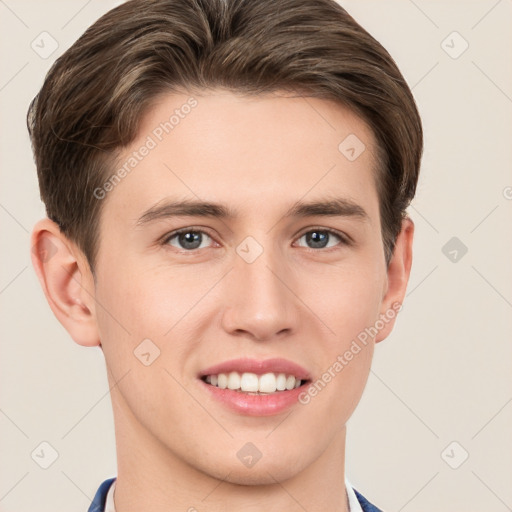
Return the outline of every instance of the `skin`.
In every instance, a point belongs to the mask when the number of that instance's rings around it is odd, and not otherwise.
[[[94,278],[81,251],[47,218],[35,225],[31,243],[41,250],[50,243],[55,250],[51,258],[43,258],[40,251],[33,251],[33,262],[52,311],[78,345],[101,346],[105,356],[114,414],[118,464],[115,498],[117,512],[189,510],[340,511],[348,511],[344,483],[346,423],[360,399],[368,377],[375,343],[387,338],[395,322],[391,319],[307,406],[297,403],[283,413],[264,417],[247,416],[231,411],[209,397],[196,376],[203,368],[237,357],[269,358],[282,357],[304,366],[316,380],[348,349],[356,336],[404,297],[412,260],[413,222],[405,218],[389,267],[385,262],[375,178],[375,139],[370,127],[344,106],[322,99],[269,95],[250,98],[217,89],[193,94],[199,104],[106,196],[100,223],[100,244]],[[137,220],[149,208],[167,198],[215,201],[236,210],[238,216],[228,219],[193,216],[167,217],[138,227]],[[334,197],[349,199],[365,210],[367,217],[347,216],[284,217],[284,213],[298,201],[324,200]],[[155,127],[191,96],[172,94],[161,97],[141,122],[139,135],[118,160],[122,162],[145,141]],[[187,226],[205,232],[200,248],[187,251],[175,236],[170,243],[158,243],[167,234]],[[316,248],[304,235],[315,229],[333,229],[353,239],[351,245],[332,235],[325,248]],[[348,134],[356,134],[367,149],[352,163],[337,148]],[[160,356],[147,367],[133,354],[138,345],[148,337],[160,349]],[[249,264],[235,250],[248,235],[256,239],[264,252]],[[236,454],[249,441],[263,454],[254,467],[246,468]]]

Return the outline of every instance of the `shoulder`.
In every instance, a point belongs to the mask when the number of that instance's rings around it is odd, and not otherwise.
[[[97,491],[91,504],[87,512],[104,512],[105,508],[106,497],[109,489],[112,484],[116,479],[116,477],[114,477],[104,481],[100,486]]]
[[[382,510],[378,508],[367,500],[366,498],[355,489],[353,489],[358,500],[361,506],[363,512],[383,512]]]

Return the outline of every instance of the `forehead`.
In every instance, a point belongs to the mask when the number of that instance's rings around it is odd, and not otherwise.
[[[142,120],[137,137],[119,157],[115,171],[124,168],[123,176],[108,196],[109,209],[129,210],[130,219],[166,197],[197,199],[230,204],[233,210],[242,213],[251,207],[257,208],[261,216],[276,214],[302,198],[312,199],[316,196],[334,195],[364,203],[369,215],[376,214],[375,159],[375,140],[372,131],[362,119],[342,104],[325,99],[277,94],[250,97],[226,91],[217,90],[196,94],[169,94],[160,96]]]

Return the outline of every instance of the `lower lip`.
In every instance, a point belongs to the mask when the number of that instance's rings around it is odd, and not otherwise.
[[[298,396],[307,389],[307,384],[291,390],[281,391],[275,393],[269,394],[254,395],[228,389],[222,389],[200,380],[201,383],[214,398],[236,412],[251,416],[271,416],[282,412],[289,408],[298,402]]]

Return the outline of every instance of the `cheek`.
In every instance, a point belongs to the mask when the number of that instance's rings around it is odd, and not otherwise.
[[[381,288],[374,282],[365,282],[361,283],[354,282],[350,283],[345,283],[345,288],[343,293],[338,295],[336,303],[331,308],[330,314],[337,319],[335,330],[339,333],[340,341],[343,343],[356,338],[362,332],[375,323],[379,313],[381,302]]]
[[[312,391],[318,407],[332,408],[342,423],[349,417],[359,400],[367,380],[371,364],[374,347],[372,336],[372,328],[378,320],[385,280],[385,274],[379,266],[345,268],[337,273],[331,273],[328,279],[323,280],[321,288],[310,289],[308,302],[315,305],[314,311],[328,329],[322,340],[323,349],[321,373],[316,389]]]
[[[153,270],[147,272],[142,268],[123,264],[123,268],[109,267],[114,270],[101,278],[101,284],[97,289],[97,299],[104,307],[100,309],[99,321],[104,329],[104,333],[109,339],[114,332],[130,332],[132,338],[149,337],[161,338],[170,330],[179,318],[183,316],[197,298],[198,290],[196,284],[189,282],[183,283],[179,273],[173,276]]]
[[[385,282],[385,272],[377,265],[360,265],[356,263],[335,269],[331,268],[325,275],[307,276],[302,289],[305,303],[313,305],[311,309],[323,322],[327,329],[326,340],[334,349],[341,349],[361,332],[375,323],[379,315]]]
[[[178,403],[183,391],[173,378],[182,381],[181,364],[184,347],[189,350],[186,339],[180,339],[175,333],[179,332],[179,321],[190,308],[188,295],[194,295],[190,290],[184,294],[178,286],[170,286],[168,280],[142,271],[134,272],[126,265],[122,270],[118,269],[102,276],[101,286],[97,287],[97,302],[102,305],[97,312],[97,321],[106,361],[113,379],[111,385],[119,381],[116,387],[117,399],[121,402],[126,402],[127,406],[146,427],[150,429],[153,419],[162,416],[168,398],[172,397],[171,403]]]
[[[195,318],[202,305],[201,300],[212,286],[213,279],[205,278],[183,271],[171,271],[161,268],[144,269],[141,265],[137,268],[125,264],[121,270],[111,265],[114,271],[103,275],[96,290],[97,302],[103,306],[98,308],[97,315],[98,326],[106,360],[117,379],[130,369],[133,377],[136,373],[138,382],[145,381],[144,389],[148,389],[168,383],[169,376],[162,369],[166,368],[179,379],[189,370],[190,354],[196,350],[198,337],[194,336]],[[154,368],[160,368],[160,374],[156,377]]]

